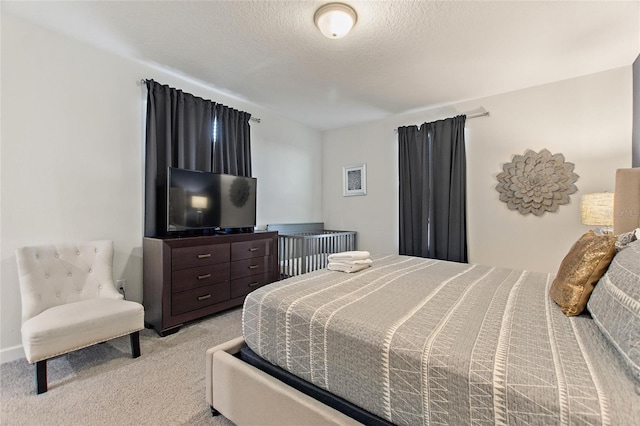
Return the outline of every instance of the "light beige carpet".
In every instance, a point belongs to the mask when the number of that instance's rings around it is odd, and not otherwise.
[[[232,425],[222,416],[212,417],[205,399],[205,351],[209,348],[241,335],[241,309],[237,308],[184,326],[175,334],[161,338],[152,330],[140,331],[141,357],[132,360],[128,337],[123,337],[61,356],[48,362],[49,392],[36,396],[34,389],[34,367],[22,359],[0,365],[0,425]]]

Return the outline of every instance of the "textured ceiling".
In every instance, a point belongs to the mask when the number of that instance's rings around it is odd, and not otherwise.
[[[326,1],[121,1],[23,2],[1,1],[2,13],[9,13],[124,56],[144,61],[202,82],[226,94],[252,102],[318,129],[330,129],[372,120],[407,111],[481,97],[630,65],[640,52],[640,2],[587,1],[506,2],[464,1],[345,1],[357,10],[358,20],[351,34],[340,40],[325,39],[313,24],[313,14]]]

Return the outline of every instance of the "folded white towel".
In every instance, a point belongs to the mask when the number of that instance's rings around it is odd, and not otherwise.
[[[327,266],[328,270],[337,271],[349,273],[357,272],[361,270],[365,269],[371,266],[370,263],[358,264],[348,264],[337,262],[330,262]]]
[[[348,265],[372,264],[372,260],[371,259],[353,260],[345,260],[341,259],[337,260],[333,259],[335,260],[331,260],[328,262],[338,263]]]
[[[367,251],[348,251],[346,252],[334,253],[329,255],[328,258],[329,261],[342,261],[347,260],[351,261],[358,260],[364,260],[370,258],[370,253]]]

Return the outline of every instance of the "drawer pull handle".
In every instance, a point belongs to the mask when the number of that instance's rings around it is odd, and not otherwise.
[[[198,259],[202,259],[211,257],[211,253],[206,253],[208,254],[199,254],[197,255]]]
[[[200,280],[204,279],[209,278],[211,277],[211,273],[207,273],[209,274],[198,275],[197,278],[199,280]]]
[[[259,250],[259,248],[254,247],[249,249],[250,252],[254,252]]]
[[[249,265],[249,269],[255,269],[259,267],[259,265]]]
[[[211,298],[211,294],[206,294],[208,295],[200,296],[198,297],[198,301],[206,300],[207,299]]]
[[[254,287],[259,285],[259,282],[254,282],[247,285],[250,287]]]

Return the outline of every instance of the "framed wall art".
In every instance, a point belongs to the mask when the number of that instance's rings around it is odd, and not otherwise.
[[[343,196],[357,196],[366,195],[366,164],[360,164],[343,167]]]

